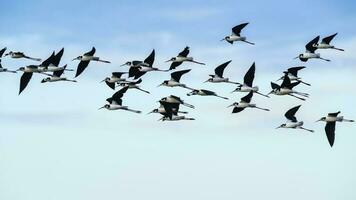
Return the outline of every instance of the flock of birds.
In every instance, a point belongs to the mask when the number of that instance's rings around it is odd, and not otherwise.
[[[269,109],[259,107],[251,101],[254,93],[269,98],[270,94],[287,96],[291,96],[304,101],[308,98],[309,94],[297,91],[293,88],[300,84],[311,85],[298,76],[298,72],[306,67],[300,66],[290,68],[283,72],[283,76],[277,81],[282,80],[281,85],[271,82],[271,92],[267,94],[260,93],[258,86],[253,85],[256,67],[254,62],[244,76],[243,83],[235,82],[224,76],[224,70],[230,64],[231,60],[216,67],[214,73],[204,82],[219,83],[227,83],[236,85],[236,89],[231,92],[241,92],[248,93],[239,102],[235,102],[228,107],[233,107],[232,113],[237,113],[242,111],[247,108],[252,108],[269,111]],[[183,63],[188,62],[202,65],[206,64],[196,61],[193,57],[189,56],[190,48],[186,47],[178,55],[165,62],[171,62],[170,69],[164,70],[154,67],[155,55],[155,50],[144,60],[137,60],[129,61],[121,66],[129,66],[128,72],[113,72],[111,77],[107,77],[103,80],[111,89],[115,90],[117,86],[122,87],[110,97],[105,100],[109,102],[99,109],[116,110],[124,110],[136,113],[141,113],[141,111],[132,109],[123,105],[122,98],[128,89],[136,89],[148,93],[150,93],[139,86],[142,81],[141,77],[149,72],[158,71],[168,72],[177,68]],[[0,72],[6,72],[15,73],[19,71],[23,72],[20,81],[20,85],[19,94],[21,94],[27,86],[30,81],[33,74],[41,74],[47,76],[40,82],[42,83],[63,81],[76,82],[76,80],[63,77],[64,71],[74,71],[70,69],[67,69],[67,65],[59,66],[64,51],[63,47],[58,53],[53,52],[48,58],[38,65],[29,65],[18,69],[14,71],[2,67],[1,60],[4,57],[9,56],[14,59],[18,59],[22,58],[37,61],[41,61],[41,59],[31,57],[22,52],[16,52],[10,51],[5,54],[6,47],[0,51]],[[187,112],[180,111],[180,105],[191,108],[195,107],[177,96],[171,95],[158,100],[160,106],[149,113],[158,113],[162,115],[161,121],[195,120],[186,116]],[[318,36],[305,45],[306,51],[297,56],[301,61],[306,62],[310,59],[318,59],[331,61],[320,56],[315,50],[322,49],[332,49],[344,51],[330,44],[337,33],[324,38],[319,44],[320,37]],[[229,98],[220,96],[216,92],[204,89],[196,89],[180,82],[181,77],[191,71],[191,69],[175,71],[170,74],[171,78],[162,82],[159,86],[174,87],[181,87],[191,91],[187,95],[213,96],[225,99]],[[330,146],[333,146],[335,138],[335,126],[336,122],[353,122],[353,120],[349,120],[339,116],[340,112],[334,112],[318,120],[326,123],[325,130]],[[106,63],[111,63],[96,56],[94,57],[96,50],[94,46],[90,51],[73,59],[80,61],[77,67],[75,78],[82,74],[88,66],[91,61]],[[297,105],[284,113],[288,121],[276,128],[281,128],[302,129],[310,132],[314,131],[303,127],[304,122],[298,120],[295,116],[301,105]],[[242,42],[253,45],[254,43],[247,41],[246,37],[241,35],[242,29],[246,27],[249,23],[243,23],[232,28],[232,34],[221,40],[232,44],[235,42]],[[127,74],[126,78],[122,77]]]

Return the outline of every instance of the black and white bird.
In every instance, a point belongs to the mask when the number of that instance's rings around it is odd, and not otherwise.
[[[3,55],[7,48],[6,47],[0,50],[0,72],[5,72],[16,73],[16,71],[8,70],[7,68],[3,68],[1,61],[1,59]]]
[[[337,34],[336,32],[335,34],[328,36],[322,39],[321,43],[317,44],[314,44],[314,48],[315,47],[319,49],[336,49],[334,50],[344,51],[344,49],[337,48],[334,46],[330,44],[330,43]]]
[[[288,122],[285,123],[276,128],[276,129],[281,128],[285,128],[300,129],[305,130],[310,132],[314,132],[313,130],[304,128],[303,126],[304,122],[302,121],[298,121],[296,117],[295,116],[296,112],[298,111],[301,106],[301,105],[294,107],[290,109],[285,113],[285,117],[287,118]]]
[[[39,66],[40,70],[41,68],[43,72],[48,72],[63,71],[61,70],[68,71],[73,71],[72,69],[68,69],[63,67],[61,67],[59,65],[64,52],[64,48],[62,48],[56,55],[54,51],[53,52],[50,56],[50,57],[43,61]]]
[[[8,53],[4,55],[4,57],[6,56],[10,56],[12,58],[16,59],[23,58],[32,60],[37,61],[41,61],[41,59],[40,58],[36,58],[30,57],[26,55],[22,52],[15,52],[12,51],[8,52]]]
[[[299,81],[304,84],[310,86],[310,84],[303,81],[302,81],[301,77],[298,77],[298,71],[303,69],[306,67],[304,66],[298,66],[296,67],[292,67],[287,69],[289,70],[282,72],[285,74],[281,78],[276,81],[283,80],[285,75],[286,77],[287,75],[291,81]]]
[[[302,62],[306,62],[310,59],[319,59],[324,60],[329,62],[331,60],[323,58],[320,55],[320,53],[315,53],[315,52],[318,48],[316,47],[320,38],[320,36],[318,36],[316,37],[308,43],[307,43],[305,47],[306,49],[307,50],[303,53],[298,55],[300,56],[295,57],[295,59],[299,58]]]
[[[241,24],[240,24],[232,28],[232,34],[229,36],[227,36],[223,39],[220,41],[224,41],[224,40],[231,44],[233,44],[233,42],[238,41],[240,41],[253,45],[255,44],[246,40],[246,37],[242,36],[241,35],[241,30],[250,23],[243,23]]]
[[[169,95],[171,96],[164,97],[159,101],[175,104],[173,103],[177,103],[183,105],[187,107],[195,109],[193,108],[195,108],[194,105],[192,105],[188,103],[187,103],[182,99],[180,97],[173,95]]]
[[[294,95],[299,95],[305,97],[309,97],[309,94],[305,93],[303,93],[293,90],[293,88],[299,84],[300,84],[300,81],[297,81],[292,83],[287,75],[285,75],[283,81],[281,85],[271,82],[272,91],[268,94],[282,95],[288,95],[299,99],[304,101],[305,99]]]
[[[241,98],[240,102],[235,102],[229,106],[227,107],[234,107],[232,113],[237,113],[242,111],[246,108],[255,108],[266,111],[270,111],[269,109],[258,107],[254,104],[250,103],[253,95],[253,91],[250,91],[247,95]]]
[[[209,90],[201,89],[194,89],[189,93],[188,92],[187,96],[197,95],[202,96],[214,96],[224,99],[228,100],[228,98],[226,97],[220,96],[218,95],[214,92]]]
[[[128,87],[124,87],[112,95],[112,97],[106,99],[107,102],[109,102],[109,104],[106,104],[102,107],[98,109],[102,109],[104,108],[108,110],[124,110],[136,113],[141,113],[141,111],[137,110],[129,109],[128,106],[123,106],[122,103],[122,98],[124,94],[128,89]]]
[[[259,92],[259,90],[258,86],[253,86],[253,82],[255,77],[255,71],[256,69],[255,64],[254,62],[246,73],[244,77],[244,82],[243,84],[239,84],[235,90],[231,92],[248,92],[252,91],[257,94],[267,97],[270,97],[267,95],[263,94]]]
[[[78,77],[86,68],[89,65],[90,61],[96,61],[106,63],[110,63],[110,61],[102,60],[98,57],[94,56],[94,55],[96,51],[95,47],[92,47],[91,51],[88,52],[84,54],[73,59],[72,61],[76,60],[80,60],[79,64],[78,65],[75,77]]]
[[[129,73],[129,77],[134,77],[134,79],[138,79],[139,78],[148,72],[155,71],[169,71],[167,70],[162,70],[156,67],[153,67],[153,66],[155,59],[155,50],[153,49],[151,53],[143,62],[141,61],[130,61],[124,64],[130,66]]]
[[[33,73],[38,73],[43,74],[48,76],[52,76],[48,74],[47,74],[37,65],[30,65],[28,66],[19,68],[17,71],[22,71],[23,73],[22,77],[21,75],[20,84],[19,95],[20,95],[22,91],[26,88],[32,77]]]
[[[172,121],[191,120],[196,120],[193,118],[187,117],[183,115],[178,115],[178,113],[184,113],[186,114],[188,112],[180,112],[179,109],[179,103],[170,103],[163,101],[159,101],[161,105],[162,106],[158,109],[153,110],[152,113],[159,113],[164,116],[158,120],[161,121]]]
[[[165,108],[165,105],[170,104],[172,108],[172,112],[173,111],[178,113],[187,114],[189,113],[184,111],[179,111],[179,109],[180,103],[169,103],[165,101],[159,100],[161,101],[157,101],[160,103],[160,107],[155,109],[154,109],[150,112],[148,114],[154,113],[158,113],[163,115],[167,114],[167,112]]]
[[[170,80],[166,80],[161,83],[158,87],[160,86],[173,87],[181,87],[189,89],[193,89],[189,87],[186,84],[180,83],[181,76],[191,71],[191,69],[186,69],[188,70],[182,70],[171,73],[171,78]]]
[[[210,78],[204,82],[218,83],[222,83],[222,82],[226,83],[239,84],[240,86],[240,83],[230,81],[229,78],[222,77],[225,69],[229,64],[232,61],[230,60],[216,67],[214,71],[215,71],[215,73],[214,75],[210,75],[209,74]]]
[[[114,90],[116,85],[116,83],[127,82],[131,82],[129,81],[128,81],[124,78],[122,78],[122,75],[126,74],[128,72],[113,72],[111,77],[107,77],[103,80],[100,82],[105,82],[107,86],[108,86],[112,89]]]
[[[342,116],[338,116],[340,113],[340,111],[335,113],[330,113],[325,117],[323,117],[316,122],[321,121],[326,122],[325,131],[327,137],[330,145],[332,147],[334,143],[335,139],[335,130],[336,122],[354,122],[354,120],[344,119],[344,117]]]
[[[175,69],[179,66],[184,62],[190,62],[202,65],[205,65],[205,63],[194,61],[193,57],[188,57],[188,55],[190,51],[190,47],[186,46],[188,47],[183,48],[185,49],[179,53],[176,57],[172,57],[172,58],[166,61],[167,62],[172,62],[170,67],[169,70],[171,70]]]
[[[136,89],[146,93],[150,94],[150,92],[142,89],[139,86],[139,85],[142,81],[142,79],[140,79],[134,82],[121,82],[117,84],[123,87],[128,87],[128,89]]]
[[[54,71],[52,76],[42,79],[41,83],[52,82],[64,81],[71,82],[77,82],[76,80],[72,80],[65,77],[61,77],[64,72],[66,69],[67,65],[64,65],[61,70],[58,70]]]

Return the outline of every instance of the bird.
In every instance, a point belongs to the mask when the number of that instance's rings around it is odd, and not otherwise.
[[[315,132],[313,130],[309,129],[303,127],[304,122],[302,121],[298,121],[296,117],[295,116],[296,112],[298,111],[301,106],[301,104],[290,109],[285,113],[285,117],[287,118],[288,122],[283,124],[276,128],[276,129],[281,128],[285,128],[300,129],[311,132]]]
[[[205,63],[194,61],[193,57],[188,57],[188,55],[190,51],[190,47],[186,46],[183,51],[180,52],[176,57],[172,57],[172,58],[166,61],[167,62],[172,62],[170,67],[169,70],[171,70],[175,69],[179,66],[184,62],[190,62],[202,65],[205,65]]]
[[[229,99],[226,97],[220,96],[215,93],[215,92],[203,89],[193,89],[189,94],[188,92],[187,96],[197,95],[204,96],[214,96],[227,100]]]
[[[89,65],[90,61],[96,61],[106,63],[111,63],[110,61],[102,60],[98,57],[95,57],[94,55],[96,51],[95,47],[92,47],[91,51],[88,52],[83,54],[83,55],[77,57],[72,60],[72,61],[76,60],[80,60],[79,64],[78,65],[75,77],[78,77],[86,68]]]
[[[186,69],[188,70],[182,70],[171,73],[171,78],[170,80],[166,80],[161,83],[158,87],[162,86],[171,87],[181,87],[189,89],[193,89],[189,87],[186,84],[180,83],[181,76],[191,71],[191,69]]]
[[[322,42],[319,44],[314,44],[314,48],[315,47],[319,49],[333,49],[341,51],[344,51],[344,49],[336,48],[335,46],[331,45],[330,44],[330,43],[337,34],[336,32],[335,34],[328,36],[322,39]]]
[[[239,103],[237,102],[235,102],[229,106],[227,107],[234,107],[232,113],[237,113],[242,111],[246,108],[255,108],[266,111],[270,111],[269,109],[257,107],[256,104],[254,104],[250,103],[253,95],[253,91],[250,91],[246,96],[242,97]]]
[[[59,64],[63,55],[64,51],[64,48],[62,48],[56,55],[54,51],[53,51],[49,58],[48,58],[42,62],[39,66],[42,70],[42,71],[46,72],[50,72],[61,71],[64,69],[64,71],[73,71],[72,69],[62,68],[64,67],[59,67]]]
[[[345,120],[343,116],[338,116],[340,113],[340,111],[334,113],[330,113],[325,117],[320,118],[317,122],[320,121],[326,122],[325,131],[328,141],[331,147],[333,147],[335,139],[335,130],[336,122],[354,122],[354,120],[346,119]]]
[[[67,65],[64,65],[62,68],[62,70],[57,70],[53,72],[53,76],[52,76],[42,79],[41,83],[52,82],[64,81],[73,82],[78,82],[75,80],[68,79],[65,77],[61,77],[64,72],[66,69]]]
[[[22,52],[15,52],[12,51],[8,52],[8,53],[4,55],[4,57],[6,56],[10,56],[12,58],[16,59],[23,58],[36,61],[41,61],[41,59],[40,58],[36,58],[30,57],[26,55]]]
[[[140,84],[142,81],[142,79],[140,79],[134,82],[120,82],[119,85],[123,87],[128,87],[128,89],[136,89],[144,92],[150,94],[150,92],[142,89],[137,85]]]
[[[37,65],[30,65],[25,67],[21,67],[16,71],[22,71],[23,73],[22,77],[21,75],[20,83],[19,96],[22,92],[27,86],[32,77],[33,73],[38,73],[46,75],[51,76],[51,75],[44,73],[42,69]]]
[[[1,61],[1,59],[3,55],[7,48],[6,47],[0,50],[0,72],[5,72],[14,73],[18,73],[16,71],[8,70],[7,68],[3,68]]]
[[[305,93],[298,92],[292,89],[300,83],[300,81],[298,81],[291,83],[290,78],[286,75],[285,75],[282,83],[280,86],[277,84],[273,82],[271,82],[272,91],[268,94],[283,95],[288,95],[299,99],[305,101],[305,99],[294,95],[294,94],[299,95],[305,97],[309,97],[309,94]]]
[[[135,61],[133,61],[125,63],[125,65],[129,65],[130,66],[129,73],[129,77],[134,77],[134,79],[138,79],[139,78],[148,72],[153,71],[169,71],[167,70],[162,70],[156,67],[153,67],[153,65],[155,58],[155,50],[153,49],[151,53],[143,62],[137,61],[136,61],[136,65],[132,65],[135,63]]]
[[[287,75],[290,79],[292,81],[300,81],[300,83],[302,83],[306,85],[310,86],[312,85],[303,81],[302,80],[299,76],[298,78],[298,71],[307,67],[303,66],[296,66],[298,67],[294,67],[288,68],[288,70],[283,72],[284,74],[285,75],[281,77],[281,78],[276,81],[283,80],[284,76],[285,76]]]
[[[246,37],[242,36],[241,35],[241,30],[250,23],[241,23],[243,24],[236,25],[236,26],[232,28],[232,34],[229,36],[227,36],[223,39],[220,41],[226,41],[231,44],[233,44],[233,42],[238,41],[240,41],[253,45],[255,44],[246,40]]]
[[[246,73],[244,77],[244,82],[243,84],[239,84],[235,90],[231,92],[248,92],[252,91],[257,94],[261,95],[265,97],[270,97],[267,95],[263,94],[259,92],[258,93],[259,89],[258,86],[253,86],[253,82],[255,77],[255,72],[256,68],[255,66],[255,62],[254,62]]]
[[[161,100],[159,101],[170,103],[177,103],[193,109],[195,108],[195,106],[185,102],[184,100],[179,97],[174,95],[172,95],[165,97],[161,98]]]
[[[228,61],[220,65],[215,68],[215,73],[214,75],[210,75],[209,74],[210,78],[204,82],[218,83],[222,83],[222,82],[235,84],[242,85],[239,83],[230,81],[229,78],[224,78],[223,75],[225,68],[230,64],[231,60]]]
[[[106,99],[107,102],[109,102],[109,104],[105,104],[104,106],[99,108],[99,110],[104,108],[108,110],[124,110],[136,113],[140,113],[142,112],[138,110],[134,110],[127,107],[129,106],[123,106],[122,103],[122,98],[125,92],[127,91],[129,87],[126,86],[126,87],[121,88],[121,89],[113,94],[112,97]]]
[[[114,90],[115,89],[115,85],[116,83],[125,82],[130,82],[128,81],[124,78],[122,78],[122,75],[128,73],[126,72],[112,72],[112,76],[111,77],[107,77],[103,80],[100,82],[105,82],[110,88]]]
[[[172,111],[176,111],[177,113],[188,114],[188,112],[183,111],[179,111],[179,109],[180,103],[169,103],[165,101],[161,100],[157,102],[161,103],[160,104],[160,107],[152,110],[152,111],[147,114],[155,113],[159,113],[163,115],[167,114],[167,112],[164,105],[169,104],[171,105],[172,109]]]
[[[319,53],[315,53],[315,52],[318,48],[315,46],[317,45],[320,38],[320,36],[318,36],[316,37],[308,43],[307,42],[306,47],[305,45],[306,51],[304,53],[298,54],[300,55],[294,58],[295,59],[299,58],[302,62],[306,62],[310,59],[319,59],[324,60],[329,62],[331,60],[323,58],[322,58]]]
[[[191,120],[195,120],[194,118],[190,118],[182,115],[180,116],[179,117],[178,113],[184,113],[186,114],[188,112],[180,112],[179,109],[179,103],[170,103],[163,101],[159,101],[161,105],[160,109],[156,109],[151,112],[155,113],[159,113],[164,116],[157,121],[172,121]]]

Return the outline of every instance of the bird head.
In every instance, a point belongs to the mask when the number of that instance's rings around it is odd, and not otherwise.
[[[168,80],[163,81],[161,84],[160,84],[156,87],[164,86],[168,85]]]
[[[105,105],[99,108],[99,110],[102,109],[106,108],[104,109],[109,109],[110,107],[110,105],[109,104],[105,104]]]
[[[43,79],[42,79],[41,83],[44,83],[49,81],[50,79],[50,77],[48,77]]]
[[[172,57],[172,58],[164,62],[172,62],[176,60],[176,57]]]
[[[212,82],[213,80],[213,78],[210,78],[205,81],[204,82],[204,83],[208,82]]]
[[[193,90],[187,94],[187,96],[196,95],[199,93],[199,90]]]
[[[326,121],[326,117],[323,117],[318,120],[316,122],[322,121]]]
[[[103,82],[110,81],[110,79],[111,78],[107,77],[105,79],[100,82]]]
[[[282,124],[275,129],[283,128],[287,125],[285,124],[286,123]]]
[[[234,103],[228,106],[227,108],[231,107],[235,107],[239,105],[237,104],[239,103],[235,102]]]
[[[13,52],[11,51],[7,53],[4,55],[4,57],[7,56],[11,55]]]
[[[25,71],[25,67],[20,67],[20,68],[15,71]]]
[[[158,113],[158,109],[153,109],[152,111],[147,114],[155,113]]]
[[[73,59],[72,60],[72,61],[77,60],[81,60],[82,58],[82,56],[79,56]]]
[[[131,66],[132,64],[132,62],[128,61],[127,62],[119,66],[126,66],[124,65]]]
[[[238,85],[236,89],[231,92],[231,93],[241,91],[242,85]]]

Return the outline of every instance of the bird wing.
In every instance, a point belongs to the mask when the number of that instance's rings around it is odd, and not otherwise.
[[[248,103],[250,103],[253,95],[253,91],[250,91],[247,95],[241,98],[241,101]]]
[[[320,36],[318,36],[316,37],[308,43],[307,43],[305,47],[308,52],[313,53],[314,53],[317,48],[318,47],[314,47],[315,44],[317,44],[320,38]]]
[[[169,97],[174,99],[178,101],[179,102],[183,103],[183,102],[180,98],[180,97],[174,95],[170,95]]]
[[[234,107],[232,113],[236,113],[240,112],[244,110],[244,108],[240,107]]]
[[[180,66],[182,63],[183,62],[172,62],[170,67],[169,70],[173,70],[177,68],[176,67]]]
[[[63,69],[56,71],[53,72],[53,76],[60,77],[63,73],[67,66],[68,65],[64,65],[63,68]]]
[[[21,76],[20,83],[20,87],[19,94],[21,94],[21,92],[25,89],[29,82],[33,74],[32,72],[26,72]]]
[[[186,46],[183,51],[181,51],[178,55],[178,56],[183,57],[187,57],[189,53],[189,48],[190,47]]]
[[[330,44],[330,43],[337,34],[336,32],[335,34],[328,36],[324,38],[323,38],[321,43],[326,44]]]
[[[59,66],[59,64],[64,52],[64,48],[63,48],[55,55],[53,60],[52,63],[54,66]]]
[[[229,64],[231,61],[232,60],[228,61],[222,64],[215,68],[215,74],[220,77],[223,77],[223,73],[225,69]]]
[[[112,75],[114,77],[121,78],[122,75],[126,73],[127,72],[113,72]]]
[[[216,93],[212,91],[208,90],[201,89],[201,91],[207,95],[216,95]]]
[[[2,57],[7,48],[5,46],[4,48],[0,50],[0,59]]]
[[[285,117],[289,120],[293,122],[297,122],[297,118],[295,116],[296,113],[299,109],[301,105],[294,107],[290,109],[285,113]]]
[[[283,79],[283,81],[280,87],[283,88],[290,88],[291,90],[290,85],[291,87],[291,82],[289,77],[287,76],[289,75],[285,75]]]
[[[115,90],[115,83],[113,82],[105,81],[106,85],[110,87],[111,89]]]
[[[153,64],[155,59],[155,51],[153,48],[153,50],[149,56],[144,60],[144,63],[146,63],[150,66],[148,67],[152,67]]]
[[[130,87],[126,86],[120,89],[120,90],[113,94],[113,97],[112,95],[111,99],[116,102],[120,105],[122,104],[118,102],[122,102],[121,98],[122,98],[124,94],[128,89]]]
[[[88,65],[90,61],[80,61],[80,63],[78,65],[75,77],[77,77],[85,70]]]
[[[335,128],[336,122],[327,122],[325,127],[325,131],[330,145],[332,147],[334,143],[335,137]]]
[[[255,63],[252,64],[252,65],[246,73],[244,77],[244,82],[247,86],[251,87],[253,86],[253,82],[255,73]]]
[[[129,77],[134,77],[134,79],[137,79],[144,75],[146,72],[143,72],[139,70],[139,67],[130,67],[129,72]]]
[[[52,63],[53,63],[55,56],[55,52],[53,51],[51,55],[45,60],[41,63],[41,66],[46,67],[47,67]]]
[[[84,55],[87,56],[93,56],[94,55],[96,51],[95,47],[92,47],[91,51],[85,53]]]
[[[331,117],[337,117],[340,112],[340,111],[333,113],[329,113],[328,116]]]
[[[189,72],[190,70],[191,72],[191,69],[187,69],[187,70],[176,71],[176,72],[171,73],[171,78],[178,82],[180,81],[182,75],[183,75]]]
[[[237,36],[240,36],[241,31],[244,27],[248,25],[250,23],[244,23],[240,24],[232,28],[232,33]]]
[[[296,77],[297,77],[298,73],[298,71],[305,68],[305,66],[299,66],[297,67],[292,67],[287,70],[288,72],[289,73]]]
[[[278,89],[281,87],[279,85],[273,82],[271,82],[271,88],[274,89]]]
[[[164,115],[167,117],[170,117],[168,118],[172,119],[172,116],[177,114],[178,113],[178,109],[173,110],[175,109],[173,108],[175,108],[179,108],[179,104],[178,103],[178,107],[177,106],[177,104],[173,103],[168,103],[163,101],[159,101],[160,103],[164,108],[166,112]]]

